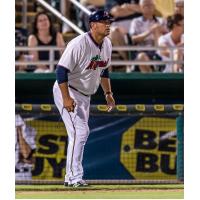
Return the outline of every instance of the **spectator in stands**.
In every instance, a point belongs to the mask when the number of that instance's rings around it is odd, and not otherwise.
[[[182,14],[180,15],[184,16],[184,0],[175,0],[175,14]]]
[[[92,12],[99,9],[103,9],[105,5],[105,0],[80,0],[80,2],[81,4]],[[89,31],[90,27],[89,26],[88,20],[89,22],[89,16],[85,13],[82,11],[80,11],[79,14],[79,26],[85,31]]]
[[[61,14],[71,21],[74,19],[73,16],[73,12],[72,7],[73,9],[73,4],[69,1],[71,0],[46,0],[49,4],[57,10],[61,12]],[[61,29],[62,33],[67,33],[65,34],[73,32],[73,29],[67,24],[68,23],[62,22],[62,27]]]
[[[35,129],[29,126],[27,126],[22,118],[19,114],[16,114],[15,117],[15,180],[32,180],[32,169],[35,162],[34,156],[33,155],[35,151],[36,147],[35,141],[36,133]]]
[[[131,39],[133,45],[140,46],[152,47],[157,46],[157,41],[160,35],[161,35],[167,32],[166,25],[165,27],[164,20],[161,18],[155,17],[154,13],[155,11],[155,5],[153,0],[140,0],[140,4],[142,13],[142,16],[132,20],[129,32]],[[155,52],[157,51],[147,51],[143,50],[145,51],[138,51],[133,53],[133,59],[140,61],[162,60],[161,59],[161,57]],[[145,73],[159,70],[158,67],[149,65],[142,65],[142,64],[138,66],[135,68],[139,68],[134,70],[138,71],[143,72]]]
[[[105,6],[105,7],[110,13],[114,18],[115,20],[116,21],[111,24],[111,27],[110,36],[113,46],[122,46],[126,45],[127,36],[129,29],[131,21],[134,18],[141,16],[140,9],[139,4],[138,6],[139,0],[107,0]],[[128,60],[128,53],[125,51],[119,51],[119,54],[123,60]]]
[[[167,47],[183,47],[184,45],[183,39],[184,27],[184,18],[183,16],[179,14],[175,14],[175,15],[168,17],[167,21],[167,25],[170,31],[170,32],[160,37],[158,41],[159,46],[164,47],[165,47],[164,50],[162,50],[158,51],[159,55],[161,56],[163,60],[171,60],[170,53],[170,49]],[[181,64],[177,64],[171,65],[173,64],[167,64],[166,67],[163,72],[182,72],[183,70],[183,65]],[[176,49],[173,51],[173,55],[174,61],[183,61],[183,50],[181,49]]]
[[[33,32],[28,38],[28,45],[29,47],[46,46],[51,46],[64,47],[65,45],[64,40],[61,33],[57,31],[53,28],[53,26],[51,18],[48,13],[44,12],[38,12],[36,16],[33,25]],[[49,59],[49,51],[30,51],[30,53],[33,57],[33,61],[48,61]],[[36,70],[33,72],[50,72],[49,67],[48,65],[37,65]],[[59,59],[60,54],[61,56],[62,51],[58,52],[56,51],[54,55],[54,60]]]

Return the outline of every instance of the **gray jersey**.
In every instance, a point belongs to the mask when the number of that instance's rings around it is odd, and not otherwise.
[[[99,86],[101,77],[100,75],[103,69],[106,69],[110,65],[112,48],[111,42],[109,38],[105,37],[101,47],[99,47],[91,37],[90,33],[85,33],[70,41],[67,46],[59,61],[58,65],[62,66],[66,68],[71,72],[68,75],[68,84],[85,94],[90,95],[94,94],[97,90]]]

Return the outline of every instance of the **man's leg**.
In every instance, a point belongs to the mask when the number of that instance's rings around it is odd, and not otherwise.
[[[121,29],[114,27],[116,28],[112,28],[109,36],[112,42],[113,46],[124,46],[126,45],[125,42],[124,36],[125,37],[121,31],[119,30]],[[119,55],[124,59],[122,60],[128,60],[128,55],[127,51],[118,51]]]
[[[140,52],[142,53],[139,53],[137,57],[137,61],[150,61],[149,57],[148,56],[145,52]],[[147,73],[152,72],[152,69],[150,65],[139,65],[140,72]]]
[[[65,181],[69,184],[74,184],[80,181],[82,181],[83,174],[82,161],[83,156],[84,146],[87,140],[89,133],[88,123],[89,113],[90,97],[86,97],[70,88],[70,96],[75,100],[76,104],[76,106],[74,112],[69,112],[65,109],[62,108],[62,98],[59,89],[55,90],[54,91],[54,100],[58,108],[64,122],[68,135],[68,146],[67,153],[66,170]]]

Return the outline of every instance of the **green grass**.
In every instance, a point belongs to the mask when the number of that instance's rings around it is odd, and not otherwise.
[[[104,198],[111,199],[121,199],[119,198],[128,199],[183,199],[183,185],[94,185],[89,187],[81,188],[73,189],[75,188],[69,188],[59,185],[16,185],[16,198],[19,199],[106,199]]]
[[[135,185],[131,184],[129,185],[92,185],[88,187],[81,188],[77,188],[77,190],[99,190],[106,189],[111,190],[122,189],[120,190],[127,189],[125,190],[132,189],[137,189],[135,190],[144,189],[182,189],[184,188],[183,184],[166,184],[160,185],[162,184],[148,185]],[[60,190],[58,191],[74,190],[74,188],[70,187],[65,187],[62,185],[16,185],[15,190],[18,191],[40,191],[53,191]]]

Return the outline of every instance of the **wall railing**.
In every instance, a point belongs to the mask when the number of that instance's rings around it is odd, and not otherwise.
[[[23,60],[16,60],[15,64],[16,66],[23,65],[49,65],[50,67],[50,71],[52,72],[54,71],[54,67],[58,62],[58,60],[55,60],[54,56],[54,52],[57,51],[63,50],[63,48],[59,48],[54,46],[42,47],[31,47],[23,46],[25,47],[17,46],[16,46],[15,50],[16,52],[20,52],[24,55],[25,55]],[[173,51],[176,49],[185,49],[182,47],[168,47],[171,53],[171,58],[167,61],[147,61],[127,60],[113,60],[111,61],[111,65],[117,66],[136,65],[156,65],[173,64],[177,63],[179,64],[183,64],[183,61],[175,61],[173,58]],[[149,51],[156,51],[161,50],[167,48],[159,47],[145,47],[139,46],[141,47],[135,46],[116,46],[111,50],[116,51],[142,51],[140,50]],[[30,57],[32,56],[28,56],[30,51],[34,51],[32,50],[39,51],[49,51],[49,60],[45,61],[35,61]]]

